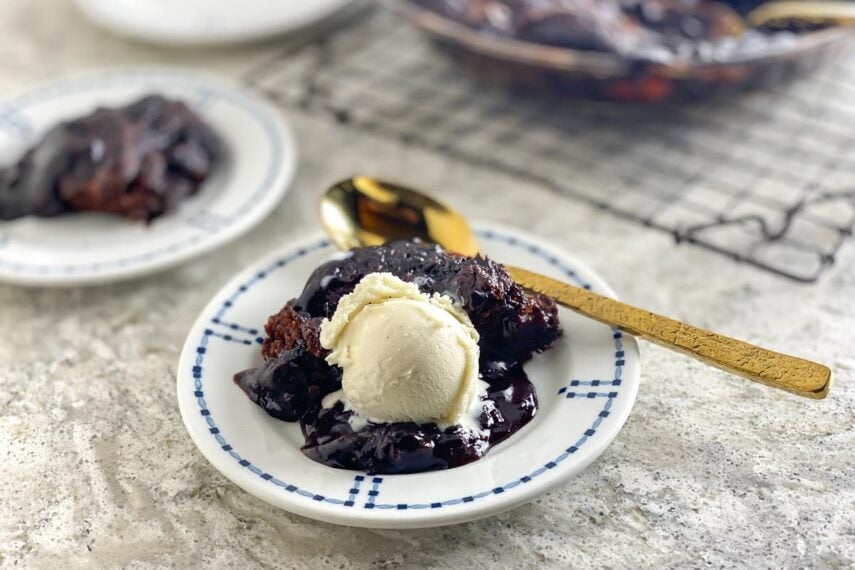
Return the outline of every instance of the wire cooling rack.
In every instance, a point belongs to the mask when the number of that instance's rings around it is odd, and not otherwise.
[[[369,16],[318,41],[285,52],[246,75],[250,83],[281,104],[325,114],[339,122],[397,138],[449,156],[534,181],[567,198],[588,202],[627,219],[672,234],[678,243],[693,243],[796,280],[812,283],[830,266],[855,225],[855,59],[847,58],[786,87],[723,101],[658,109],[553,100],[516,94],[482,84],[467,76],[417,32],[385,12],[374,10]]]

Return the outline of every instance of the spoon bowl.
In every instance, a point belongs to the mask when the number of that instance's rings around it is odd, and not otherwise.
[[[479,251],[476,239],[465,218],[452,208],[424,194],[400,185],[363,176],[344,180],[332,186],[321,199],[321,222],[327,234],[339,249],[346,250],[361,246],[381,245],[389,241],[416,238],[441,245],[444,249],[469,256],[475,256]]]

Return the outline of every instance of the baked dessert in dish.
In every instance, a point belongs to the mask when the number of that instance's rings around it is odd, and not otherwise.
[[[741,53],[748,54],[771,42],[786,42],[793,30],[752,29],[743,18],[764,0],[411,0],[416,4],[487,34],[541,44],[574,49],[614,53],[626,59],[650,63],[666,64],[678,61],[694,62],[717,61],[730,58]]]
[[[91,211],[104,212],[135,220],[150,221],[173,209],[180,200],[197,192],[214,168],[221,151],[217,137],[198,115],[183,102],[156,95],[148,95],[131,104],[115,108],[100,108],[89,115],[56,125],[13,166],[0,170],[0,220],[10,220],[26,216],[52,217],[73,212]]]
[[[300,423],[306,441],[301,450],[309,458],[332,467],[379,473],[407,473],[450,468],[472,462],[529,422],[537,412],[537,396],[522,367],[535,353],[548,349],[562,333],[554,301],[539,295],[529,295],[516,285],[502,266],[481,256],[472,258],[446,252],[438,246],[404,240],[376,247],[360,248],[315,269],[301,294],[269,319],[262,349],[263,365],[234,374],[235,383],[273,418]]]

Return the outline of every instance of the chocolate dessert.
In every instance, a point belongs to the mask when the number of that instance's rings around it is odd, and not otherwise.
[[[197,192],[214,167],[220,147],[216,135],[185,103],[155,95],[149,95],[129,105],[116,108],[99,108],[90,115],[59,124],[47,132],[38,144],[26,152],[17,164],[0,171],[0,220],[11,220],[26,216],[52,217],[73,212],[92,211],[105,212],[136,220],[150,221],[173,209],[180,200]]]
[[[627,59],[651,63],[668,63],[675,60],[696,61],[713,61],[741,50],[755,49],[770,36],[782,34],[781,30],[754,30],[744,21],[744,16],[761,4],[761,0],[466,0],[412,0],[418,4],[487,34],[547,45],[583,50],[615,53]]]
[[[446,252],[436,245],[401,241],[382,246],[354,249],[347,257],[326,262],[313,272],[300,296],[288,302],[281,311],[271,316],[265,328],[267,335],[262,347],[263,366],[235,374],[235,381],[246,394],[270,415],[284,421],[299,421],[305,438],[304,453],[312,459],[333,467],[380,473],[406,473],[449,468],[469,463],[483,456],[491,446],[508,437],[532,419],[537,409],[537,396],[522,367],[534,354],[547,349],[561,334],[555,302],[543,296],[526,294],[511,278],[502,266],[481,256],[472,258]],[[320,341],[324,319],[332,319],[343,297],[350,295],[366,275],[388,273],[424,294],[445,296],[466,314],[477,332],[479,380],[486,383],[477,405],[477,425],[473,430],[459,425],[441,426],[436,423],[394,422],[354,422],[353,413],[340,401],[324,408],[323,399],[342,388],[342,369],[326,362],[330,352]]]

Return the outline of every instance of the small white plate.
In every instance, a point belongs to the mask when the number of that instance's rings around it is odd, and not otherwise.
[[[198,112],[222,140],[225,151],[217,167],[196,195],[181,203],[177,209],[153,221],[150,225],[101,213],[79,213],[52,218],[26,218],[0,223],[0,281],[29,285],[62,286],[100,283],[136,277],[167,268],[229,242],[252,228],[278,204],[292,178],[296,162],[296,148],[293,137],[275,109],[254,94],[216,78],[181,69],[143,68],[136,70],[104,72],[47,83],[0,102],[0,165],[13,164],[45,131],[60,121],[87,114],[99,106],[114,106],[128,103],[150,92],[182,99]]]
[[[185,46],[243,42],[298,31],[355,4],[357,0],[242,0],[238,2],[220,2],[209,0],[77,0],[78,5],[84,14],[96,23],[119,34],[150,42]]]
[[[562,308],[560,317],[565,333],[556,345],[524,366],[536,387],[541,408],[533,421],[474,463],[449,470],[403,475],[370,476],[359,472],[334,469],[307,459],[300,450],[303,440],[298,424],[275,420],[250,401],[232,381],[234,372],[259,365],[261,335],[266,318],[299,293],[311,271],[335,253],[328,240],[317,237],[285,249],[247,269],[223,288],[203,311],[190,332],[179,362],[177,385],[180,410],[188,432],[205,457],[227,477],[254,496],[294,513],[333,523],[374,528],[414,528],[454,524],[495,514],[526,502],[567,480],[594,460],[616,436],[630,413],[637,393],[640,370],[638,348],[633,338]],[[495,259],[531,269],[612,295],[612,290],[588,268],[563,253],[529,236],[497,226],[476,226],[483,251]]]

